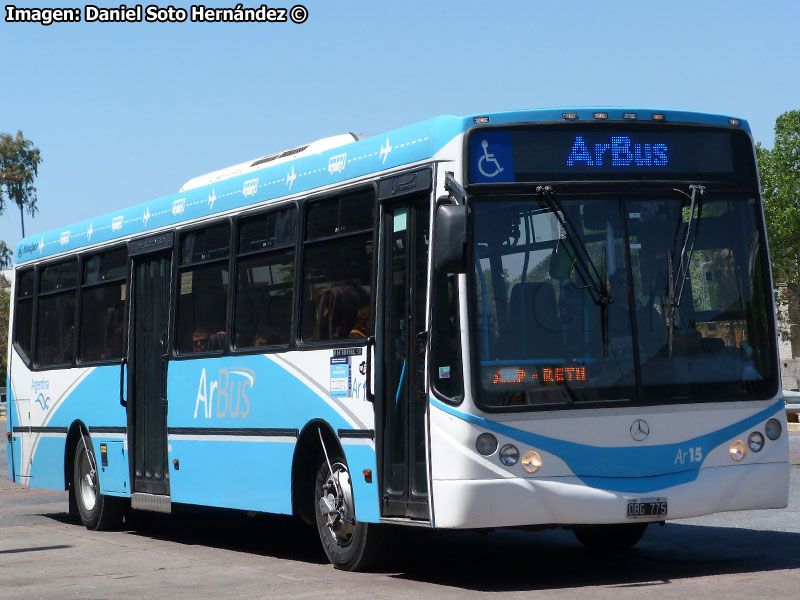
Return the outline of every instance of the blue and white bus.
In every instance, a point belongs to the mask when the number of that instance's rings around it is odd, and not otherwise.
[[[435,528],[568,527],[586,545],[599,548],[633,546],[650,523],[734,510],[786,507],[788,500],[788,438],[779,381],[772,287],[753,144],[746,121],[722,115],[636,109],[571,109],[519,111],[434,119],[373,137],[336,136],[195,178],[175,194],[23,240],[17,250],[9,366],[8,453],[11,479],[26,486],[69,490],[70,509],[90,530],[111,527],[127,509],[170,512],[174,503],[298,515],[317,527],[325,552],[339,569],[364,569],[377,554],[388,524]]]

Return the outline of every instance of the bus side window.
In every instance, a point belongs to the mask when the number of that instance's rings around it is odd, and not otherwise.
[[[38,301],[36,354],[36,366],[70,365],[73,361],[74,345],[77,280],[77,259],[73,259],[42,268],[40,273]]]
[[[238,238],[236,300],[234,316],[234,346],[239,349],[267,346],[288,345],[291,335],[294,278],[294,247],[296,240],[296,208],[292,206],[240,221]]]
[[[304,248],[303,275],[303,290],[300,333],[303,342],[315,342],[365,338],[369,333],[372,286],[374,204],[374,192],[370,189],[311,204],[308,210]]]
[[[34,270],[19,271],[16,277],[16,303],[14,317],[14,325],[13,342],[15,347],[26,362],[30,362],[32,355],[33,306],[34,278]]]
[[[432,324],[431,357],[430,369],[432,385],[436,392],[446,400],[453,403],[459,403],[463,398],[463,387],[461,345],[458,299],[458,278],[457,274],[435,272],[434,283]]]
[[[181,237],[181,255],[178,280],[177,325],[175,347],[179,354],[221,352],[227,347],[227,305],[229,278],[228,260],[230,244],[230,226],[227,221],[201,229],[184,232]]]
[[[127,258],[127,249],[122,247],[104,253],[92,255],[84,259],[81,295],[81,314],[79,334],[79,361],[83,363],[88,362],[121,359],[125,353],[124,346]]]

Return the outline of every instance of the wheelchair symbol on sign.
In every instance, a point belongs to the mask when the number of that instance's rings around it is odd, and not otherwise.
[[[488,152],[489,141],[484,140],[480,143],[483,149],[483,156],[481,156],[478,162],[478,168],[482,175],[488,178],[494,177],[503,171],[503,169],[493,153]],[[493,163],[493,166],[485,167],[486,163]]]

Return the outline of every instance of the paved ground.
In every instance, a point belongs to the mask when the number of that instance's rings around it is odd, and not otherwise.
[[[482,535],[473,533],[410,531],[395,538],[386,568],[376,573],[358,574],[338,572],[325,562],[313,531],[290,518],[206,510],[168,517],[156,515],[132,529],[110,532],[91,532],[68,521],[65,493],[24,488],[8,481],[4,443],[0,445],[0,598],[108,598],[127,597],[168,599],[181,598],[464,598],[487,592],[509,598],[640,598],[644,593],[650,598],[797,598],[800,594],[800,434],[792,433],[792,486],[790,507],[782,511],[758,511],[724,514],[652,527],[635,550],[621,556],[594,556],[585,552],[568,532],[560,530],[537,532],[503,531]]]

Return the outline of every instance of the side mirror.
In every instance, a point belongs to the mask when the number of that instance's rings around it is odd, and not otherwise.
[[[434,266],[437,271],[451,273],[466,273],[467,259],[467,207],[463,205],[442,204],[437,209],[434,226]]]

